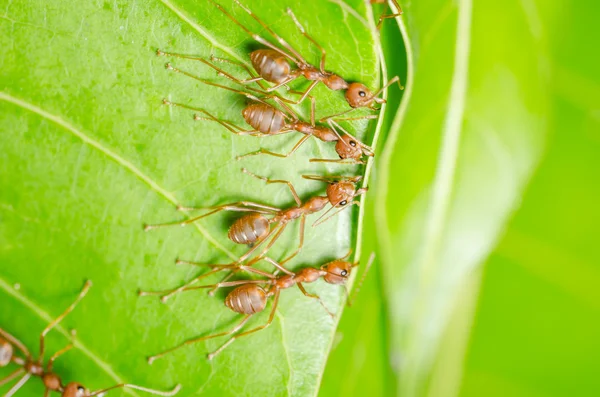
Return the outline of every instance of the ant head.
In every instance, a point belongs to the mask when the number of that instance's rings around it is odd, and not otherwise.
[[[332,205],[338,207],[343,207],[349,204],[355,196],[356,192],[356,188],[353,182],[346,181],[341,181],[327,185],[326,193],[329,201]]]
[[[326,264],[320,268],[326,272],[324,279],[327,283],[334,284],[345,284],[350,274],[353,264],[349,262],[342,260],[337,260],[333,261]]]
[[[11,343],[0,337],[0,367],[2,367],[6,366],[11,362],[13,355],[13,347]]]
[[[373,100],[373,96],[371,91],[363,84],[359,83],[351,83],[348,88],[345,94],[346,99],[350,106],[354,108],[365,107],[370,105]]]
[[[326,77],[323,81],[323,82],[329,89],[334,90],[339,90],[348,89],[349,86],[347,82],[339,76],[334,74],[331,74]]]
[[[355,139],[351,136],[347,135],[343,135],[340,140],[338,140],[336,144],[335,149],[341,159],[360,159],[363,153],[362,145]]]
[[[90,395],[90,391],[84,387],[84,386],[79,383],[75,382],[70,382],[64,389],[62,393],[62,397],[85,397]]]

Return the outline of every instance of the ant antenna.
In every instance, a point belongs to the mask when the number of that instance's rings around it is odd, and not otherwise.
[[[132,384],[117,384],[117,385],[104,389],[92,392],[89,396],[98,396],[102,395],[106,392],[118,388],[128,388],[142,391],[156,395],[163,396],[172,396],[178,393],[181,389],[181,385],[179,384],[176,385],[175,388],[170,391],[161,391],[153,389],[143,387]]]
[[[314,227],[319,225],[325,222],[347,208],[353,206],[351,205],[355,205],[359,206],[361,204],[357,201],[354,201],[344,206],[332,214],[325,218],[324,217],[330,212],[336,208],[336,207],[340,202],[337,203],[330,208],[314,222],[312,226]]]
[[[363,284],[367,274],[371,267],[374,261],[375,257],[375,253],[373,252],[370,256],[362,276],[355,288],[353,290],[351,296],[347,297],[347,304],[350,308],[353,305],[356,298]],[[353,267],[359,266],[358,265],[358,261],[354,263]]]

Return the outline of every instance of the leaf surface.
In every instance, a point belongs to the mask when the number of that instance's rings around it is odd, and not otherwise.
[[[307,158],[334,158],[332,145],[309,140],[291,159],[257,157],[237,162],[235,156],[265,147],[284,153],[300,137],[291,135],[265,140],[235,136],[215,123],[192,120],[192,112],[161,105],[163,97],[202,108],[218,117],[242,125],[243,97],[165,70],[166,58],[154,55],[158,49],[206,57],[212,55],[247,61],[247,53],[258,46],[208,1],[98,1],[73,4],[58,1],[42,2],[32,1],[7,4],[0,25],[2,48],[0,170],[0,325],[23,341],[34,352],[39,332],[73,300],[85,278],[94,281],[90,293],[49,339],[51,352],[66,345],[69,328],[77,328],[77,348],[56,361],[55,369],[65,381],[76,380],[95,390],[122,381],[165,390],[180,382],[184,387],[179,395],[315,395],[336,325],[315,301],[303,297],[298,290],[284,291],[272,327],[234,343],[211,363],[204,354],[217,348],[225,339],[191,345],[148,366],[144,358],[190,338],[227,330],[240,320],[223,306],[224,292],[213,298],[196,291],[178,296],[164,306],[157,299],[137,297],[138,289],[157,290],[176,287],[204,270],[173,265],[176,258],[212,263],[226,263],[245,252],[226,239],[227,228],[236,215],[221,215],[203,220],[191,227],[142,232],[142,224],[183,219],[174,209],[176,204],[207,206],[248,199],[280,207],[294,205],[286,186],[266,185],[239,172],[242,166],[267,177],[292,180],[303,199],[324,191],[323,183],[302,180],[300,174],[335,174],[356,172],[358,168],[311,164]],[[327,49],[327,69],[375,88],[379,81],[373,34],[367,25],[368,7],[360,1],[328,2],[250,1],[246,4],[316,65],[320,52],[298,33],[284,9],[290,5],[310,33]],[[292,266],[317,265],[344,255],[354,242],[355,213],[347,211],[318,228],[308,229],[304,250]],[[318,118],[347,109],[342,95],[319,87],[314,93],[318,100]],[[318,281],[307,289],[322,296],[329,308],[340,309],[342,290]],[[295,251],[298,225],[291,226],[271,253],[276,259]],[[170,59],[175,66],[213,81],[225,81],[198,62]],[[222,4],[245,24],[266,35],[256,22],[231,2]],[[22,395],[43,393],[41,383],[35,378],[22,389]],[[367,122],[357,122],[351,131],[364,138]],[[264,324],[269,313],[262,313],[251,325]]]

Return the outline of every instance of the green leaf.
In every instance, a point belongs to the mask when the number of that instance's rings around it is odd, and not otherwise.
[[[418,4],[406,10],[411,70],[406,97],[406,109],[399,114],[390,145],[382,160],[386,193],[380,196],[378,220],[389,232],[382,241],[387,273],[386,283],[390,301],[392,362],[400,376],[399,393],[403,395],[454,394],[459,386],[460,374],[478,289],[480,275],[477,271],[497,242],[540,158],[546,125],[544,118],[548,107],[542,63],[545,54],[543,46],[532,36],[530,21],[519,1],[496,3],[465,0],[457,3],[445,1]],[[439,357],[443,337],[451,319],[456,325],[445,356]],[[505,15],[503,33],[489,36],[486,32],[499,15]],[[387,187],[387,174],[404,182]],[[434,371],[436,359],[442,360]]]
[[[390,323],[390,358],[397,380],[398,396],[443,395],[541,395],[590,394],[599,389],[593,359],[600,348],[593,335],[599,332],[597,284],[600,280],[596,247],[598,210],[598,85],[597,81],[598,57],[588,52],[599,39],[582,26],[591,26],[595,7],[591,2],[570,8],[564,2],[497,1],[418,1],[406,4],[400,27],[407,41],[409,77],[405,94],[379,166],[375,211],[377,235],[381,241],[382,281],[387,296],[378,301],[388,307],[389,318],[373,313],[374,324]],[[391,386],[375,395],[390,395],[395,389]],[[349,389],[345,395],[362,395]]]
[[[157,299],[137,297],[137,290],[174,288],[204,270],[174,265],[176,257],[210,263],[226,263],[245,252],[245,247],[234,247],[225,235],[232,216],[216,216],[199,222],[195,227],[164,229],[144,234],[142,224],[181,219],[175,204],[207,206],[247,199],[284,207],[294,204],[286,186],[265,185],[239,172],[242,165],[263,176],[290,179],[304,198],[324,191],[324,184],[302,180],[301,174],[337,174],[361,171],[356,167],[310,164],[308,157],[333,158],[332,145],[310,141],[290,159],[258,157],[239,162],[234,157],[264,146],[282,152],[291,147],[298,137],[285,136],[266,140],[235,136],[213,122],[192,120],[191,112],[161,105],[163,97],[206,109],[218,117],[241,124],[242,96],[206,85],[164,69],[166,58],[155,56],[156,48],[205,57],[212,55],[247,61],[247,53],[256,44],[207,1],[174,0],[129,2],[66,2],[33,0],[6,5],[0,26],[2,44],[0,180],[0,325],[23,341],[35,354],[37,337],[46,324],[71,303],[86,278],[94,283],[88,295],[49,337],[49,351],[54,352],[68,343],[68,329],[77,328],[76,349],[59,358],[54,369],[66,381],[76,380],[95,390],[123,381],[164,390],[180,382],[184,387],[179,395],[313,395],[317,390],[336,325],[317,304],[294,290],[284,292],[272,327],[236,342],[210,363],[204,354],[217,348],[225,339],[193,344],[147,366],[145,358],[188,339],[230,329],[239,318],[223,306],[224,293],[212,298],[198,291],[182,294],[164,306]],[[303,2],[247,1],[247,5],[309,59],[317,64],[320,52],[299,34],[284,9],[291,6],[307,29],[327,50],[327,69],[375,88],[380,83],[370,9],[361,1]],[[349,210],[325,224],[308,231],[304,249],[292,266],[317,265],[345,254],[354,243],[355,216]],[[341,95],[319,87],[315,92],[320,117],[347,109]],[[339,311],[343,297],[341,289],[318,281],[308,289],[321,295],[329,307]],[[297,226],[291,226],[271,254],[278,259],[297,247]],[[198,62],[170,59],[176,66],[213,81],[225,81]],[[246,25],[260,31],[258,24],[229,0],[222,4]],[[34,378],[22,390],[21,395],[40,395],[44,387]],[[367,122],[357,122],[352,132],[364,138]],[[250,324],[263,324],[269,315],[265,312]]]

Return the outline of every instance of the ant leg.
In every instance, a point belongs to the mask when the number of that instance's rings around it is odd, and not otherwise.
[[[7,376],[1,379],[0,380],[0,386],[2,386],[6,384],[16,378],[24,372],[25,370],[24,368],[20,368],[15,371]]]
[[[352,306],[362,286],[367,274],[371,267],[374,261],[375,257],[375,253],[372,253],[370,256],[362,276],[358,283],[353,289],[351,296],[347,296],[347,304],[349,307]],[[354,267],[358,266],[358,262],[357,262],[352,266]]]
[[[13,336],[9,333],[1,328],[0,329],[0,336],[1,336],[13,345],[17,347],[27,358],[31,358],[31,354],[30,353],[23,343],[15,337]]]
[[[177,260],[177,264],[190,264],[198,266],[208,266],[212,268],[209,272],[203,274],[175,289],[166,291],[139,291],[137,296],[161,295],[161,302],[165,303],[170,297],[183,291],[190,290],[193,284],[213,274],[215,274],[224,269],[239,269],[255,273],[272,278],[270,274],[250,267],[248,267],[261,260],[259,258],[254,258],[247,266],[234,264],[226,264],[222,265],[214,264],[204,264],[193,262],[183,261]],[[209,288],[214,286],[212,284],[211,286],[199,287],[197,288]]]
[[[281,265],[285,264],[299,254],[302,249],[304,244],[305,224],[306,219],[305,215],[302,215],[300,222],[299,235],[299,244],[296,250],[290,255],[281,262]]]
[[[297,62],[296,60],[293,61],[297,64],[300,63],[306,65],[308,64],[304,58],[288,43],[281,37],[277,34],[265,23],[254,14],[250,9],[245,6],[241,4],[239,0],[234,0],[238,5],[260,24],[264,28],[285,48],[297,58]],[[286,56],[293,60],[294,58],[282,51],[278,49],[276,50]],[[275,49],[273,45],[271,48]],[[255,40],[260,41],[256,39],[256,37]]]
[[[274,296],[273,306],[270,313],[268,321],[263,325],[250,330],[239,334],[232,337],[225,343],[215,351],[211,353],[207,356],[209,360],[211,360],[237,339],[242,338],[240,337],[246,336],[264,329],[268,327],[272,322],[278,305],[280,289],[276,289]]]
[[[258,203],[247,201],[242,201],[240,202],[233,203],[220,206],[210,207],[188,207],[178,206],[177,209],[178,211],[187,212],[201,210],[209,210],[227,207],[226,210],[236,211],[241,212],[257,212],[266,214],[270,214],[282,210],[279,208],[270,206]],[[249,209],[245,209],[244,207],[254,207]]]
[[[249,79],[241,80],[233,78],[231,79],[238,83],[243,85],[248,84],[252,82],[256,82],[262,90],[268,91],[271,87],[266,87],[263,83],[264,79],[259,76],[254,76],[251,70],[246,64],[223,58],[216,57],[211,55],[210,59],[214,62],[219,62],[231,64],[243,68],[247,72],[250,77]],[[225,77],[231,78],[228,74],[224,74]],[[215,70],[220,71],[216,67]]]
[[[359,144],[365,154],[372,156],[373,156],[373,149],[369,146],[361,142],[355,137],[342,127],[334,120],[330,118],[326,120],[328,121],[327,122],[332,129],[333,130],[337,133],[337,129],[341,130],[344,134],[350,137]]]
[[[12,397],[14,393],[16,393],[29,379],[32,375],[30,373],[26,373],[4,396],[5,397]]]
[[[192,286],[198,279],[193,279],[192,281],[187,283],[182,286],[172,290],[158,291],[139,291],[137,296],[162,295],[161,300],[164,304],[168,298],[175,294],[180,293],[184,291],[188,291],[200,289],[205,289],[210,288],[214,290],[221,288],[236,286],[247,284],[263,284],[266,282],[263,280],[250,280],[222,281],[216,284],[203,285],[199,286]]]
[[[173,290],[161,291],[146,291],[138,290],[138,296],[143,297],[141,296],[161,295],[160,299],[162,303],[166,303],[167,300],[174,295],[179,293],[185,290],[200,280],[209,276],[209,275],[217,273],[221,269],[212,269],[212,270],[199,276],[194,278],[190,281]]]
[[[236,19],[221,6],[212,0],[208,0],[211,2],[222,12],[230,19],[241,28],[256,41],[278,52],[286,57],[296,64],[299,65],[301,61],[305,62],[302,57],[298,56],[298,60],[278,47],[272,44],[257,34],[251,31],[245,26]],[[261,23],[266,29],[274,34],[269,28],[265,25],[249,10],[244,7],[238,2],[236,1],[239,5],[255,19]],[[295,51],[291,52],[295,54]]]
[[[290,156],[295,153],[298,149],[303,144],[309,139],[311,135],[306,135],[300,139],[288,153],[284,154],[277,153],[261,148],[259,150],[242,155],[235,156],[237,161],[243,158],[263,154],[273,156],[275,157],[286,158]]]
[[[176,53],[166,52],[159,49],[156,52],[158,56],[168,56],[186,59],[199,61],[217,71],[217,74],[221,76],[226,77],[235,82],[242,85],[250,84],[254,82],[258,82],[264,79],[259,76],[254,76],[246,65],[242,63],[229,60],[212,56],[210,57],[211,61],[218,61],[224,63],[229,63],[243,68],[247,71],[250,76],[250,79],[239,79],[231,75],[218,67],[204,58]],[[261,85],[261,88],[265,89],[266,88]]]
[[[267,234],[267,236],[243,255],[243,256],[238,259],[238,262],[242,262],[246,260],[252,253],[258,249],[258,247],[272,235],[271,240],[261,252],[258,256],[261,257],[265,256],[268,251],[275,243],[281,235],[285,229],[288,223],[284,223],[277,228],[275,228]]]
[[[379,31],[384,20],[384,19],[393,18],[400,16],[403,12],[400,6],[397,1],[398,0],[391,0],[396,8],[397,8],[397,12],[392,14],[385,15],[381,15],[377,24],[376,29]],[[386,2],[386,6],[384,12],[384,13],[387,12],[387,8],[390,6]]]
[[[273,228],[265,237],[246,252],[243,256],[238,259],[237,263],[242,263],[256,251],[263,243],[269,239],[272,239],[267,245],[261,252],[257,257],[265,257],[267,252],[271,248],[281,235],[285,229],[288,223],[281,224],[281,222],[277,227]],[[221,282],[221,283],[225,282],[231,278],[235,274],[239,271],[239,269],[235,269],[227,275]],[[211,297],[215,292],[218,287],[216,287],[207,292]]]
[[[70,350],[74,347],[73,343],[70,343],[70,344],[66,346],[62,349],[58,351],[48,360],[47,367],[48,371],[51,371],[55,360],[62,355]]]
[[[295,273],[287,269],[281,264],[269,257],[265,257],[264,260],[270,263],[280,271],[289,275],[295,275]],[[271,276],[275,277],[274,273],[273,275],[272,273]]]
[[[43,361],[44,352],[45,348],[45,337],[47,333],[59,323],[61,322],[64,317],[70,313],[83,298],[84,298],[92,284],[88,279],[85,283],[77,298],[75,300],[66,310],[47,326],[42,332],[40,336],[40,353],[39,360]]]
[[[195,75],[172,66],[169,62],[165,66],[167,70],[171,70],[174,72],[179,73],[194,79],[204,84],[220,88],[237,93],[246,97],[251,100],[259,102],[264,103],[266,99],[278,98],[283,99],[275,94],[267,95],[265,91],[260,90],[250,87],[245,87],[248,89],[264,96],[261,98],[244,91],[239,90],[226,86],[203,79]]]
[[[239,203],[228,204],[211,208],[212,210],[204,214],[179,222],[175,222],[159,224],[150,224],[144,226],[144,230],[147,231],[160,228],[174,226],[179,226],[183,227],[223,210],[241,212],[252,212],[266,214],[271,214],[280,210],[273,207],[264,206],[256,203],[248,202],[237,202]],[[190,211],[206,209],[211,209],[208,208],[178,207],[178,211]]]
[[[163,104],[169,106],[178,107],[199,112],[204,114],[209,117],[201,117],[194,114],[194,120],[205,120],[214,121],[220,124],[231,132],[237,135],[249,135],[254,134],[258,132],[256,129],[246,130],[230,122],[218,119],[207,111],[203,109],[194,107],[180,103],[172,102],[165,98],[163,100]]]
[[[168,391],[162,391],[148,388],[132,384],[117,384],[117,385],[104,389],[93,392],[87,396],[93,397],[91,396],[98,396],[102,395],[108,391],[119,388],[128,388],[143,391],[154,395],[163,396],[173,396],[178,393],[181,388],[181,384],[177,384],[172,390]]]
[[[324,48],[314,39],[308,34],[298,20],[295,15],[290,8],[287,8],[287,13],[292,19],[296,26],[303,36],[304,36],[310,41],[319,49],[321,53],[320,70],[321,73],[326,73],[325,68],[326,52]]]
[[[181,348],[185,346],[206,340],[218,337],[232,334],[236,332],[243,327],[252,315],[246,315],[240,323],[239,323],[233,328],[231,330],[215,334],[188,340],[179,345],[153,356],[148,357],[148,363],[151,364],[157,359],[165,355]]]
[[[335,208],[337,207],[333,206],[314,222],[312,226],[314,227],[319,225],[323,223],[336,215],[340,212],[354,205],[360,206],[360,202],[356,201],[354,201],[350,203],[339,209],[329,216],[325,218],[325,215]],[[336,203],[336,205],[338,204],[340,203]]]
[[[379,115],[364,115],[362,116],[351,117],[335,118],[331,117],[333,116],[326,117],[320,120],[322,122],[326,121],[331,119],[332,120],[336,122],[343,121],[366,120],[365,119],[373,120],[371,119],[378,119]]]
[[[335,183],[341,181],[345,181],[349,182],[356,183],[362,180],[362,176],[346,176],[334,175],[330,176],[310,175],[302,175],[303,179],[311,180],[320,181],[328,183]]]
[[[248,175],[257,179],[262,180],[267,184],[278,183],[286,184],[290,190],[291,193],[299,208],[303,204],[297,193],[292,183],[288,181],[284,180],[274,180],[261,176],[255,174],[249,171],[245,168],[242,168],[242,172]],[[302,143],[307,139],[305,138],[311,137],[308,135],[304,137],[303,136],[303,140],[299,141],[291,153]],[[249,153],[245,156],[250,155]],[[277,156],[282,156],[281,154]],[[276,155],[278,154],[273,154]]]
[[[194,114],[194,121],[216,121],[231,132],[237,135],[243,136],[247,135],[257,137],[266,137],[275,135],[277,134],[267,134],[263,133],[258,130],[254,129],[250,129],[246,130],[230,121],[224,120],[215,119],[210,117],[205,117]]]
[[[366,162],[361,160],[353,159],[350,158],[346,159],[325,159],[313,158],[308,161],[311,162],[328,163],[347,164],[355,164],[362,165],[366,164]]]
[[[326,306],[322,299],[317,295],[308,293],[304,288],[302,284],[301,283],[297,283],[297,285],[301,292],[307,297],[317,299],[318,301],[328,314],[333,318],[335,318],[335,314],[330,311]]]
[[[299,91],[301,92],[294,91],[294,93],[298,92],[297,93],[302,95],[298,100],[294,101],[289,100],[286,102],[295,105],[302,103],[308,96],[309,98],[309,94],[320,81],[318,80],[314,80],[316,81],[312,81],[308,88],[303,92]]]
[[[381,98],[377,98],[381,93],[383,90],[387,88],[393,84],[397,82],[400,89],[401,90],[405,89],[404,88],[401,83],[400,80],[399,76],[395,76],[385,85],[372,95],[372,100],[379,104],[386,103],[386,100]]]

